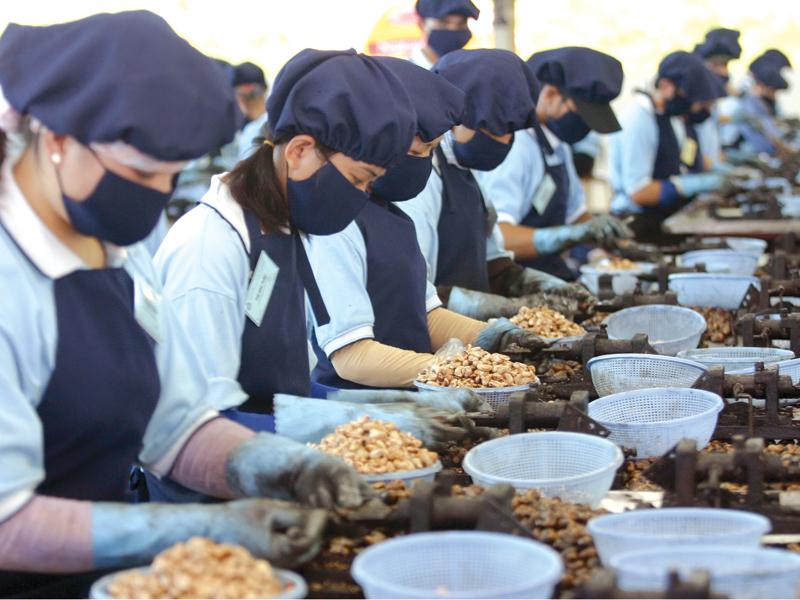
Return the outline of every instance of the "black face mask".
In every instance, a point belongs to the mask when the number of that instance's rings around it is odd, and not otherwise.
[[[459,29],[455,30],[443,29],[432,29],[428,36],[428,46],[440,57],[464,47],[472,37],[472,35],[469,29]]]
[[[690,123],[695,124],[700,124],[706,121],[711,115],[710,111],[704,108],[698,111],[692,111],[687,115],[687,119]]]
[[[369,199],[368,194],[355,187],[332,163],[328,162],[313,175],[307,179],[299,181],[288,179],[287,187],[290,219],[293,226],[305,233],[316,235],[330,235],[344,230],[355,218],[364,207]]]
[[[479,130],[470,141],[464,144],[453,143],[453,152],[459,164],[464,168],[486,171],[491,171],[500,165],[507,156],[513,142],[513,136],[507,145],[493,139]]]
[[[425,187],[432,171],[432,155],[425,157],[413,156],[406,154],[398,164],[388,169],[386,173],[372,184],[372,194],[376,197],[391,202],[400,202],[410,200],[419,195]]]
[[[562,141],[569,144],[574,144],[585,138],[591,130],[582,118],[575,112],[569,111],[557,119],[550,118],[546,120],[546,126]]]
[[[715,75],[722,85],[725,86],[729,83],[730,77],[729,75],[724,75],[715,73]]]
[[[676,95],[675,97],[665,102],[665,114],[672,116],[679,116],[689,114],[691,110],[691,106],[692,102],[686,97]]]
[[[770,98],[762,95],[762,99],[766,104],[768,109],[771,115],[776,116],[776,101],[774,98]]]

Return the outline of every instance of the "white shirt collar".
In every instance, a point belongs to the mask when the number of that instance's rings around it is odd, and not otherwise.
[[[433,65],[424,53],[421,46],[416,46],[413,50],[409,59],[413,63],[428,70],[430,70],[433,66]]]
[[[0,174],[0,221],[20,248],[41,272],[53,279],[61,278],[75,271],[88,268],[81,258],[59,240],[39,218],[27,201],[14,178],[11,161],[7,161]],[[122,266],[128,257],[126,249],[103,241],[109,269]]]

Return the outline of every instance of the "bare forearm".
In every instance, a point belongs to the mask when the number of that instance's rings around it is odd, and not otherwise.
[[[641,206],[657,206],[660,200],[662,183],[658,180],[654,180],[649,183],[640,189],[631,196],[632,200],[637,204]]]
[[[517,259],[527,259],[534,258],[539,255],[534,244],[533,237],[535,229],[527,226],[519,225],[514,225],[507,223],[501,223],[499,226],[503,235],[504,245],[507,250],[513,251]]]

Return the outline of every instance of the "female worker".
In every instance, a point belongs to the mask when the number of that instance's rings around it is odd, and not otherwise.
[[[588,48],[568,47],[535,54],[527,61],[543,88],[534,90],[536,124],[518,135],[506,159],[495,170],[475,173],[479,182],[495,206],[506,248],[514,252],[516,260],[523,265],[566,279],[575,278],[559,253],[577,244],[607,242],[628,235],[625,226],[611,217],[604,216],[592,218],[586,211],[584,192],[573,166],[569,145],[582,140],[591,130],[609,134],[620,128],[609,102],[619,95],[623,77],[621,64],[613,57]]]
[[[275,501],[251,500],[208,506],[129,505],[125,501],[129,466],[136,461],[191,488],[221,498],[269,496],[323,506],[359,506],[366,492],[362,480],[344,463],[278,436],[253,432],[218,415],[212,407],[237,394],[215,381],[208,382],[168,304],[160,295],[157,277],[141,240],[150,232],[169,198],[175,175],[186,162],[231,139],[235,128],[234,100],[219,70],[152,13],[141,11],[99,15],[50,27],[9,26],[0,38],[0,150],[13,149],[12,155],[0,156],[0,272],[4,288],[0,305],[0,596],[83,597],[98,571],[145,564],[169,545],[196,535],[242,544],[258,555],[293,564],[314,550],[321,534],[320,514]],[[160,94],[157,106],[150,102],[154,88]]]
[[[413,221],[394,204],[410,200],[424,188],[431,173],[432,155],[446,131],[459,124],[464,106],[464,94],[444,78],[406,61],[393,58],[379,58],[403,83],[413,101],[417,116],[417,136],[407,156],[372,185],[370,200],[353,223],[340,233],[329,236],[311,236],[309,244],[311,262],[330,316],[330,323],[318,323],[314,332],[314,345],[319,361],[313,375],[315,382],[338,388],[378,387],[393,388],[410,388],[415,377],[432,362],[432,353],[453,337],[496,351],[512,340],[543,347],[539,339],[517,330],[504,330],[502,335],[484,322],[470,319],[443,309],[433,286],[427,279],[427,267],[417,241]]]
[[[310,396],[311,384],[306,321],[306,294],[318,323],[329,321],[305,253],[301,234],[329,235],[344,229],[368,203],[368,185],[409,150],[414,136],[416,118],[404,86],[380,61],[351,51],[305,51],[290,61],[278,75],[267,103],[268,120],[264,144],[230,173],[215,177],[201,204],[173,226],[154,260],[164,283],[164,294],[172,301],[211,380],[231,391],[215,409],[238,409],[227,414],[253,428],[274,431],[271,400],[276,393]]]
[[[430,70],[436,62],[444,55],[464,47],[472,37],[468,22],[469,18],[477,20],[480,12],[471,0],[417,0],[415,7],[417,15],[417,23],[422,34],[423,46],[415,49],[410,59],[414,64]]]
[[[723,92],[715,77],[697,56],[679,50],[665,57],[660,63],[654,91],[639,92],[636,103],[622,119],[622,131],[612,136],[610,148],[610,172],[613,189],[612,211],[618,215],[633,215],[631,226],[638,240],[655,243],[660,239],[665,241],[660,226],[663,220],[678,209],[688,199],[699,193],[714,191],[723,185],[723,176],[716,173],[689,173],[687,166],[694,162],[698,144],[682,144],[686,139],[684,124],[674,117],[685,117],[709,108]]]

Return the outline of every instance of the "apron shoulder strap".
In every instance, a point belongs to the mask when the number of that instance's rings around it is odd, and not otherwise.
[[[330,321],[330,317],[317,284],[300,235],[294,232],[292,236],[295,242],[298,273],[307,294],[318,325],[327,325]]]

